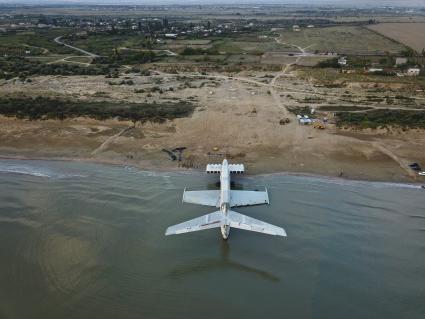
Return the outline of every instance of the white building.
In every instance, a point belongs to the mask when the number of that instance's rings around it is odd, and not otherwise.
[[[402,65],[407,63],[407,58],[402,57],[398,57],[397,59],[396,57],[395,65]]]
[[[381,68],[369,68],[368,71],[370,73],[383,72],[383,69]]]
[[[346,66],[347,65],[347,61],[346,57],[340,57],[338,60],[338,64],[342,66]]]
[[[407,71],[407,75],[410,76],[418,76],[420,73],[420,69],[418,68],[409,68]]]
[[[169,38],[177,38],[178,34],[170,33],[168,33],[164,35],[166,36],[164,37]]]

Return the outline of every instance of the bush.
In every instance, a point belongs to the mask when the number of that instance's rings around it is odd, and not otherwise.
[[[391,126],[397,126],[407,128],[425,128],[425,111],[394,110],[386,109],[378,109],[362,113],[351,113],[341,112],[337,113],[337,120],[336,124],[340,127],[345,126],[356,126],[362,128],[373,128]]]
[[[202,55],[206,54],[211,55],[218,55],[219,53],[216,49],[210,48],[211,49],[194,48],[190,47],[186,47],[181,53],[181,55]]]
[[[118,118],[124,120],[143,121],[155,121],[160,122],[165,120],[189,116],[196,107],[191,103],[187,102],[170,103],[170,102],[158,104],[138,103],[129,103],[125,104],[121,103],[95,102],[85,102],[64,100],[42,97],[38,97],[34,99],[30,98],[0,98],[0,114],[11,117],[16,117],[22,119],[38,120],[45,119],[58,119],[62,120],[67,118],[82,117],[88,117],[103,120],[110,118]]]
[[[109,73],[109,69],[106,67],[93,66],[87,67],[82,67],[78,65],[70,64],[46,64],[36,61],[27,60],[27,59],[19,57],[7,57],[9,58],[0,59],[0,78],[9,79],[16,77],[23,79],[29,76],[36,75],[62,75],[66,76],[71,75],[105,75]]]
[[[152,51],[144,51],[138,52],[124,51],[116,52],[108,56],[104,56],[93,59],[93,63],[98,64],[105,64],[120,65],[127,64],[131,65],[136,64],[141,64],[153,62],[155,59],[155,53]]]
[[[321,68],[340,68],[340,65],[338,63],[338,59],[336,58],[331,58],[333,59],[329,59],[322,61],[321,61],[318,63],[317,63],[316,67]]]

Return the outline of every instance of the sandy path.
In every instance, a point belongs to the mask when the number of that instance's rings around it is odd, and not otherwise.
[[[410,169],[408,165],[409,163],[405,160],[402,159],[389,149],[386,147],[384,147],[381,143],[375,142],[370,143],[377,149],[388,156],[401,166],[401,168],[410,176],[415,179],[417,178],[417,174],[412,170]]]
[[[93,156],[94,156],[99,153],[106,149],[108,146],[110,144],[117,138],[135,127],[135,125],[132,125],[128,127],[123,129],[119,132],[116,134],[109,137],[98,147],[90,154]]]
[[[61,45],[63,45],[74,50],[76,50],[82,53],[87,55],[88,56],[93,58],[98,57],[100,56],[93,53],[87,51],[76,47],[65,43],[61,41],[62,36],[60,36],[56,38],[55,37],[54,42],[55,42]]]
[[[299,62],[302,57],[305,53],[305,50],[299,46],[283,42],[282,42],[277,38],[275,38],[275,41],[280,44],[292,46],[297,48],[297,49],[301,51],[302,55],[298,56],[295,62],[286,64],[286,65],[282,67],[282,72],[278,73],[271,81],[270,83],[270,87],[271,93],[276,104],[284,113],[284,116],[289,117],[293,117],[281,101],[280,96],[276,91],[275,88],[275,84],[277,80],[281,77],[286,75],[291,66]]]

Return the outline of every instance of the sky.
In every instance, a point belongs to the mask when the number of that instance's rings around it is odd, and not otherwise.
[[[165,5],[176,4],[180,5],[189,4],[279,4],[320,5],[327,4],[345,6],[383,6],[387,5],[396,6],[416,6],[425,7],[425,0],[358,0],[354,1],[350,0],[183,0],[185,1],[177,0],[126,0],[122,1],[118,0],[0,0],[0,4],[29,4],[33,5],[40,4],[87,4],[110,5],[124,5],[128,4],[135,5]]]

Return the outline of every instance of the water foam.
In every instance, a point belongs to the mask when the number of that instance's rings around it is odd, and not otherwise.
[[[5,162],[0,161],[0,173],[26,175],[43,178],[56,178],[61,179],[61,178],[84,177],[88,177],[82,174],[66,173],[54,169],[36,165],[26,164],[20,164]]]

